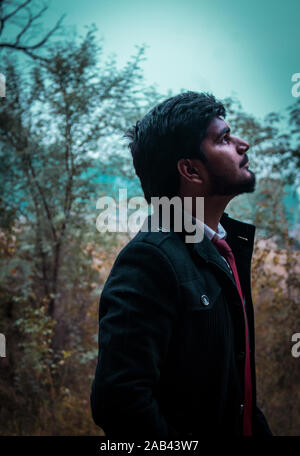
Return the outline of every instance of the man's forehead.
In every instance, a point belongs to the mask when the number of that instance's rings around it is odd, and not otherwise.
[[[216,134],[217,134],[222,130],[225,128],[230,128],[229,126],[222,116],[219,116],[212,119],[207,129],[207,135]]]

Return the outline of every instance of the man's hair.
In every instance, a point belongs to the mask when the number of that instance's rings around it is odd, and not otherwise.
[[[220,116],[225,117],[225,109],[222,103],[216,100],[212,94],[189,91],[167,99],[150,110],[145,116],[126,132],[125,136],[130,140],[129,146],[133,159],[133,163],[136,173],[140,180],[146,201],[150,204],[151,197],[166,197],[171,198],[177,194],[179,186],[179,174],[176,163],[182,158],[197,158],[205,162],[206,158],[200,147],[202,141],[206,135],[207,128],[213,118]]]

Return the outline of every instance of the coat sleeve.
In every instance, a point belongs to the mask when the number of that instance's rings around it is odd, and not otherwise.
[[[253,435],[256,436],[271,436],[273,435],[270,429],[266,419],[262,411],[256,406],[256,412],[253,421]]]
[[[177,317],[178,298],[177,293],[178,286],[176,276],[172,266],[166,255],[156,246],[140,241],[136,241],[127,245],[117,259],[102,292],[100,301],[99,322],[99,350],[97,367],[92,387],[91,404],[93,419],[104,431],[106,436],[116,438],[152,438],[169,439],[177,437],[179,433],[167,421],[163,415],[156,397],[156,392],[159,384],[160,372],[167,355],[173,325]]]

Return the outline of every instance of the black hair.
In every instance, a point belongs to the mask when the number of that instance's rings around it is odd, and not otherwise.
[[[206,161],[205,156],[199,145],[205,137],[208,126],[213,118],[220,116],[225,117],[225,109],[222,103],[216,100],[212,94],[188,91],[168,99],[157,105],[152,109],[134,126],[128,129],[125,135],[130,141],[128,146],[131,152],[136,173],[140,180],[146,201],[150,204],[150,199],[155,196],[159,197],[166,196],[170,199],[177,194],[179,186],[179,173],[177,167],[178,160],[182,158],[197,158]]]

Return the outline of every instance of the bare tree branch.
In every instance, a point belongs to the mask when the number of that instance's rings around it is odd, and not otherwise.
[[[4,48],[11,49],[22,52],[29,56],[35,60],[39,59],[40,60],[47,61],[47,59],[33,52],[46,44],[51,37],[60,27],[65,15],[61,16],[53,28],[52,28],[37,42],[33,44],[25,44],[24,39],[27,33],[32,27],[35,21],[37,20],[47,11],[48,7],[46,6],[40,9],[37,13],[33,15],[30,9],[26,8],[33,0],[26,0],[11,12],[5,15],[4,12],[5,1],[0,1],[0,37],[6,25],[12,17],[15,19],[17,14],[22,10],[25,10],[28,14],[28,18],[26,24],[22,27],[20,31],[12,41],[4,41],[0,42],[0,50]]]
[[[18,11],[26,7],[31,1],[32,0],[26,0],[25,2],[20,4],[15,10],[5,16],[1,19],[1,23],[3,23],[3,27],[7,21],[12,17],[18,13]],[[5,2],[0,2],[3,3]],[[1,6],[3,6],[2,4]]]
[[[29,18],[26,25],[23,28],[17,36],[16,39],[16,43],[19,44],[21,38],[26,32],[30,27],[35,20],[42,16],[42,15],[47,9],[47,7],[43,7],[35,16],[32,16],[31,12],[29,10]]]

